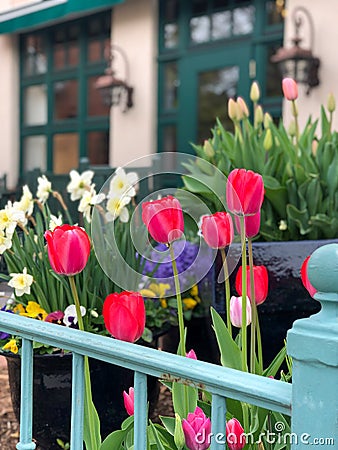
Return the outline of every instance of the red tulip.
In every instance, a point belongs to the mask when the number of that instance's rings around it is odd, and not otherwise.
[[[143,298],[139,293],[126,291],[121,293],[112,293],[106,297],[103,307],[103,314],[105,325],[110,334],[117,339],[129,342],[135,342],[142,336],[145,326],[145,307]]]
[[[130,387],[128,393],[125,391],[123,391],[123,393],[124,405],[127,412],[130,416],[134,415],[134,388],[132,387]]]
[[[53,270],[58,274],[72,276],[82,271],[86,265],[90,254],[90,241],[88,236],[84,229],[78,226],[71,226],[66,224],[57,227],[52,231],[46,231],[45,236],[47,243],[49,260]]]
[[[309,255],[304,261],[301,268],[301,279],[305,288],[306,288],[312,298],[316,294],[317,290],[313,287],[308,278],[307,271],[308,262],[310,257]]]
[[[239,450],[243,449],[246,444],[246,440],[243,427],[242,427],[240,423],[236,418],[233,418],[227,422],[226,425],[226,435],[227,443],[229,450]]]
[[[179,201],[170,195],[159,200],[142,203],[142,219],[148,229],[149,232],[155,241],[162,243],[170,243],[175,240],[179,239],[182,235],[184,230],[184,224],[182,208]]]
[[[261,216],[260,211],[254,215],[246,216],[244,216],[245,228],[245,233],[247,238],[249,239],[254,237],[259,233],[260,227],[260,222]],[[235,216],[235,223],[237,232],[240,234],[240,220],[238,216]]]
[[[223,248],[231,244],[234,237],[234,233],[233,222],[230,214],[226,212],[218,212],[212,215],[202,216],[202,233],[205,240],[209,247],[214,248]]]
[[[295,101],[298,97],[298,87],[296,81],[291,78],[284,78],[282,81],[282,87],[283,93],[286,99],[290,101]]]
[[[211,423],[210,418],[207,418],[203,411],[200,407],[196,407],[194,412],[188,414],[187,419],[183,419],[182,426],[185,438],[187,448],[190,450],[204,450],[208,449],[210,445],[211,429]]]
[[[227,204],[230,211],[231,212],[238,215],[254,215],[259,212],[264,198],[264,188],[263,179],[261,175],[250,170],[242,169],[235,169],[229,174],[226,186],[226,194]]]
[[[268,272],[265,266],[253,266],[254,282],[255,303],[258,305],[262,304],[265,301],[268,294]],[[236,275],[235,285],[237,293],[242,296],[242,267],[241,265]],[[247,265],[247,294],[251,301],[251,290],[250,273],[250,269]]]

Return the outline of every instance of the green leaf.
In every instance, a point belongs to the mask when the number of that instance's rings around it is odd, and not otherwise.
[[[242,370],[241,359],[241,352],[239,348],[235,342],[232,338],[223,320],[213,307],[211,309],[211,314],[213,323],[213,327],[215,332],[219,348],[221,355],[221,361],[222,365],[233,369]]]
[[[117,430],[108,435],[99,448],[101,449],[99,450],[121,450],[123,441],[125,440],[127,434],[127,430]]]
[[[175,382],[174,381],[172,389],[172,394],[173,404],[175,412],[179,414],[181,418],[186,418],[189,412],[194,412],[197,405],[198,391],[196,388],[181,383]]]
[[[283,362],[286,356],[286,347],[284,346],[275,357],[268,367],[263,371],[263,376],[268,377],[272,376],[275,377]]]
[[[175,418],[173,417],[160,416],[160,418],[165,428],[169,433],[170,435],[174,436],[175,426]]]
[[[309,223],[309,215],[307,209],[301,210],[297,209],[294,205],[288,204],[287,207],[287,213],[288,219],[294,222],[298,227],[301,235],[305,235],[309,233],[311,230],[311,226]]]

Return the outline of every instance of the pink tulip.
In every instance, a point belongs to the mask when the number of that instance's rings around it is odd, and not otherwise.
[[[128,393],[125,391],[123,391],[123,393],[124,405],[127,412],[130,416],[134,415],[134,388],[132,387],[130,387]]]
[[[187,448],[190,450],[205,450],[209,448],[210,444],[211,424],[210,419],[206,417],[206,416],[200,407],[196,407],[194,413],[188,413],[187,419],[183,419],[182,426],[185,438]]]
[[[90,241],[88,236],[84,229],[78,226],[71,226],[67,224],[57,227],[52,231],[46,231],[44,235],[47,241],[48,253],[49,260],[52,268],[57,274],[72,276],[82,271],[86,265],[90,254]]]
[[[234,236],[234,231],[233,222],[230,214],[226,212],[218,212],[212,215],[202,216],[202,225],[201,227],[203,236],[208,246],[216,249],[223,248],[231,244],[233,240]]]
[[[242,328],[242,297],[240,297],[232,296],[230,300],[230,318],[232,325],[238,328]],[[251,305],[250,301],[248,297],[246,297],[246,323],[248,326],[251,322],[252,318]]]
[[[266,299],[268,294],[268,272],[265,266],[253,266],[254,284],[255,303],[258,305],[262,304]],[[239,295],[242,295],[242,267],[241,265],[237,273],[235,282],[236,290]],[[250,268],[251,267],[247,266],[247,279],[246,277],[247,285],[247,294],[251,301],[251,289]]]
[[[195,352],[192,348],[190,351],[186,353],[186,357],[192,359],[197,360],[197,357]]]
[[[236,418],[233,418],[227,422],[226,425],[226,435],[227,443],[229,450],[242,450],[246,444],[246,438],[244,432],[244,430],[240,423]]]
[[[264,188],[263,179],[261,175],[250,170],[242,169],[234,169],[229,174],[226,186],[226,196],[228,208],[232,213],[239,215],[254,215],[259,212],[264,198]]]
[[[261,215],[260,211],[254,215],[245,216],[244,218],[245,226],[245,234],[248,239],[250,239],[254,237],[259,233],[260,227],[260,223]],[[235,223],[237,232],[240,234],[240,220],[238,216],[235,216]]]
[[[138,292],[126,292],[114,293],[107,296],[104,303],[102,311],[106,328],[112,336],[120,340],[130,342],[135,342],[142,336],[145,326],[145,307],[143,298]]]
[[[309,255],[304,261],[301,268],[301,279],[304,286],[306,288],[312,298],[316,294],[317,290],[313,287],[308,278],[307,271],[308,262],[310,257]]]
[[[161,199],[142,203],[142,219],[151,235],[155,241],[166,244],[178,239],[182,236],[184,229],[184,224],[182,208],[179,201],[175,198],[171,196],[168,196]]]
[[[282,87],[283,93],[286,99],[290,101],[295,101],[298,97],[298,87],[296,81],[291,78],[284,78],[282,81]]]

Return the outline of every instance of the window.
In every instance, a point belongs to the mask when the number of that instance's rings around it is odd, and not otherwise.
[[[58,174],[67,173],[78,166],[80,157],[88,157],[91,164],[107,164],[109,149],[109,107],[103,104],[100,94],[95,88],[95,80],[103,73],[106,66],[105,50],[110,44],[111,12],[106,12],[46,29],[21,35],[21,157],[20,168],[21,172],[37,168],[53,171]]]

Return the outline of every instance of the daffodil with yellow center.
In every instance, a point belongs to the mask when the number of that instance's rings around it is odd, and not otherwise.
[[[8,283],[9,286],[15,289],[15,294],[17,297],[21,296],[25,294],[30,294],[30,286],[32,285],[33,281],[33,276],[27,273],[27,269],[25,266],[22,273],[11,273],[10,275],[12,278]]]
[[[17,343],[15,339],[12,339],[6,343],[2,348],[4,350],[8,350],[15,354],[19,353],[18,352],[18,348]]]
[[[118,196],[113,196],[115,197],[110,197],[107,203],[106,208],[107,208],[106,219],[111,222],[118,218],[124,223],[128,222],[129,218],[129,212],[126,206],[131,202],[131,197],[125,196],[122,197]]]

